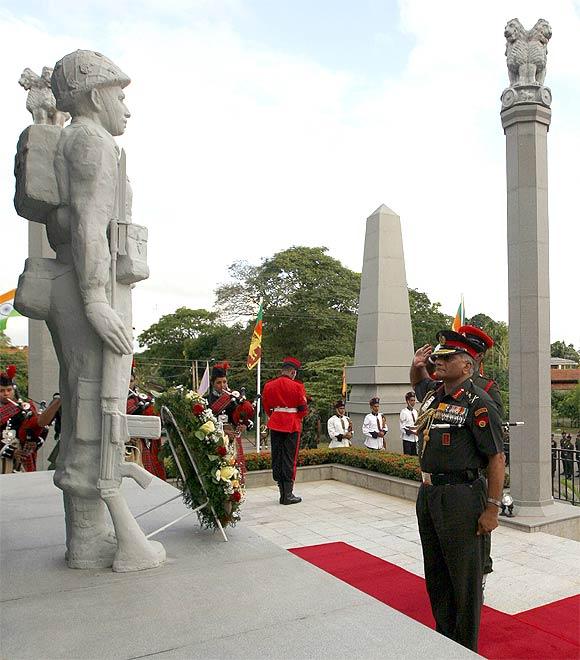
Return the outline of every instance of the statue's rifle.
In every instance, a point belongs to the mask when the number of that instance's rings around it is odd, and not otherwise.
[[[131,477],[144,489],[151,483],[152,475],[136,463],[125,462],[124,458],[126,442],[130,436],[145,438],[158,438],[161,434],[161,426],[159,417],[127,416],[124,411],[125,405],[125,397],[121,395],[120,380],[119,376],[123,366],[124,356],[117,353],[104,344],[101,395],[102,425],[100,475],[97,486],[101,496],[108,506],[116,531],[119,548],[125,543],[130,544],[135,541],[135,534],[142,533],[120,492],[123,477]],[[126,234],[126,155],[122,149],[118,167],[118,178],[113,218],[109,225],[109,240],[111,257],[109,301],[112,309],[116,310],[117,258],[125,249],[124,238]],[[128,424],[129,418],[131,422],[131,431]],[[119,409],[122,403],[124,412]],[[121,390],[126,393],[126,386]]]

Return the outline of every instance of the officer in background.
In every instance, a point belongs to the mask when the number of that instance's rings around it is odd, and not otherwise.
[[[484,376],[482,364],[486,351],[493,347],[494,343],[493,339],[481,329],[471,325],[463,325],[456,331],[469,339],[474,347],[478,347],[478,352],[474,359],[476,364],[476,368],[472,378],[474,384],[484,390],[492,399],[495,404],[501,419],[504,420],[504,411],[503,402],[499,388],[495,381]]]
[[[475,371],[472,378],[474,384],[488,393],[495,405],[501,420],[504,420],[504,409],[501,394],[498,386],[495,381],[484,376],[483,371],[483,361],[486,351],[493,347],[494,343],[493,339],[485,332],[476,326],[468,325],[463,325],[456,331],[460,334],[463,335],[470,340],[472,345],[477,348],[478,352],[474,357],[475,363]],[[485,535],[486,553],[486,557],[484,565],[484,575],[482,584],[485,589],[487,575],[493,571],[493,561],[491,557],[491,535]],[[509,465],[509,444],[505,444],[506,460],[506,465]],[[504,435],[508,439],[507,430]]]
[[[446,329],[438,334],[439,345],[435,352],[429,344],[422,347],[415,353],[409,377],[421,404],[417,424],[422,481],[416,507],[424,560],[425,578],[437,631],[476,652],[483,596],[482,581],[486,550],[484,540],[498,525],[505,469],[501,420],[492,399],[471,380],[479,347],[468,337]],[[427,373],[426,364],[430,357],[434,360],[439,381],[433,381]],[[480,473],[487,467],[488,485]]]
[[[267,425],[270,431],[271,454],[273,478],[278,484],[280,495],[279,504],[289,505],[301,502],[301,498],[294,495],[293,491],[302,420],[308,413],[307,399],[304,385],[296,379],[297,373],[301,366],[300,361],[292,357],[288,357],[283,360],[280,376],[265,383],[262,393],[262,402],[264,410],[268,417]]]

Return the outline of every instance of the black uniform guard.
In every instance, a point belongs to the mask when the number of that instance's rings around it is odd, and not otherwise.
[[[452,331],[442,331],[438,337],[440,344],[433,354],[441,381],[433,381],[428,376],[424,365],[433,351],[429,345],[417,350],[411,370],[411,381],[422,404],[417,422],[419,441],[419,451],[423,482],[419,492],[416,508],[423,551],[426,583],[437,631],[476,652],[482,602],[482,578],[486,552],[485,535],[497,526],[504,474],[501,419],[490,397],[470,380],[478,349],[468,338]],[[485,479],[480,475],[480,469],[488,467],[490,483],[488,496]]]

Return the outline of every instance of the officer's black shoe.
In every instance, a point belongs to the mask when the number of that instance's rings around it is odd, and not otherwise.
[[[279,499],[279,503],[282,504],[283,504],[284,496],[284,486],[283,482],[277,482],[278,484],[280,496]]]
[[[302,501],[302,498],[297,496],[293,494],[293,482],[286,482],[283,484],[284,494],[284,498],[281,504],[288,505],[299,503]]]

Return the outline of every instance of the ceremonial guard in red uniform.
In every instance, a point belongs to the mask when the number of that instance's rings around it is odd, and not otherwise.
[[[43,445],[48,433],[48,427],[60,407],[60,398],[55,398],[47,408],[39,415],[36,408],[32,402],[26,402],[19,398],[16,385],[13,380],[16,374],[16,369],[15,365],[9,365],[5,372],[0,372],[0,449],[1,473],[21,472],[31,472],[36,471],[37,450]]]
[[[280,376],[265,383],[262,394],[262,405],[268,417],[267,425],[270,431],[271,454],[273,478],[278,484],[280,492],[280,503],[286,505],[298,503],[302,500],[293,494],[293,488],[296,471],[296,465],[302,420],[308,413],[306,392],[303,384],[295,380],[301,364],[296,358],[286,357],[283,362]]]
[[[148,471],[161,479],[166,480],[166,474],[164,465],[162,461],[159,457],[159,451],[161,447],[161,438],[151,439],[131,438],[130,443],[127,447],[126,460],[137,462],[140,464]],[[132,369],[126,409],[127,414],[133,415],[156,416],[154,405],[154,398],[149,394],[140,392],[137,388],[134,370]]]

